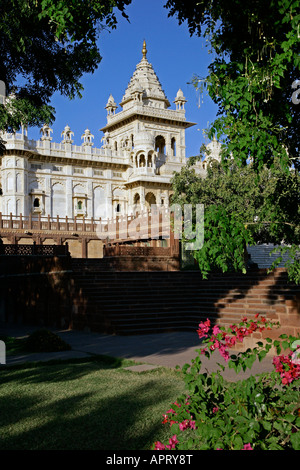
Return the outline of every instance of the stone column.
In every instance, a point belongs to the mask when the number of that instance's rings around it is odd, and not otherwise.
[[[106,212],[107,218],[112,218],[113,216],[112,196],[112,184],[110,183],[108,183],[106,189]]]
[[[173,156],[172,155],[171,142],[171,138],[169,134],[167,134],[166,137],[166,155],[169,157]]]
[[[90,218],[93,216],[93,185],[92,181],[89,181],[87,184],[87,196],[86,205],[87,213],[87,217]]]
[[[74,211],[73,206],[73,190],[72,186],[73,186],[71,177],[67,177],[66,182],[66,213],[71,219],[73,216]]]
[[[51,200],[52,196],[51,191],[51,177],[49,176],[45,176],[45,210],[44,208],[45,214],[46,216],[50,215],[51,217]]]
[[[185,154],[186,147],[185,142],[185,131],[186,130],[182,129],[180,135],[180,154],[179,156],[182,162],[183,160],[184,162]]]
[[[143,211],[145,208],[145,189],[146,188],[142,187],[140,189],[140,200],[141,210]]]

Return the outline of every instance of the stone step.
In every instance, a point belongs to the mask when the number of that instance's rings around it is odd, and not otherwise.
[[[73,291],[80,294],[75,301],[77,308],[77,313],[74,317],[74,323],[79,328],[89,327],[102,332],[118,334],[131,334],[154,333],[162,331],[196,331],[200,322],[210,318],[212,322],[227,326],[233,323],[239,323],[244,316],[254,319],[256,313],[263,313],[274,312],[275,306],[283,296],[293,300],[295,295],[300,290],[286,285],[286,278],[282,273],[275,277],[270,276],[266,278],[266,271],[250,273],[245,276],[239,275],[212,275],[209,280],[203,280],[200,272],[191,271],[179,272],[158,271],[140,272],[124,271],[120,272],[99,270],[99,262],[84,263],[84,271],[79,269],[81,263],[76,264],[77,271],[72,274],[74,284]]]

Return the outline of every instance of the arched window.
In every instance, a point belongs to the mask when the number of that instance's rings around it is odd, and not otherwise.
[[[146,155],[142,154],[141,155],[140,154],[138,158],[139,160],[139,167],[145,167],[146,165],[145,156]]]
[[[175,156],[176,156],[176,139],[174,137],[171,139],[171,143],[172,155]]]
[[[155,142],[155,149],[160,153],[166,154],[165,153],[165,138],[160,135],[156,137]]]
[[[120,203],[117,203],[116,207],[116,211],[117,213],[121,212],[121,207]]]
[[[82,210],[82,201],[78,201],[77,204],[77,208],[78,210]]]
[[[137,192],[134,197],[134,204],[136,205],[140,204],[140,196]]]
[[[35,198],[34,200],[33,207],[35,208],[39,208],[40,206],[40,200],[39,198]]]
[[[151,192],[147,193],[147,194],[145,198],[146,206],[149,208],[151,208],[152,205],[156,205],[156,199],[155,195]]]

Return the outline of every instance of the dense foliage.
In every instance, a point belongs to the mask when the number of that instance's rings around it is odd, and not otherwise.
[[[109,0],[87,1],[75,0],[71,2],[66,0],[2,0],[0,11],[0,81],[5,83],[6,91],[10,96],[9,104],[5,107],[0,103],[0,129],[13,131],[18,129],[22,123],[29,126],[52,122],[54,118],[54,109],[49,104],[51,96],[57,91],[70,98],[81,95],[82,87],[80,79],[84,73],[92,73],[97,67],[101,59],[97,43],[97,39],[102,28],[115,28],[117,23],[114,9],[119,9],[126,18],[124,7],[132,2],[129,0]]]
[[[30,334],[26,339],[24,346],[25,350],[31,352],[53,352],[66,351],[71,349],[71,346],[59,337],[58,335],[51,331],[46,329],[39,329]]]
[[[168,0],[166,4],[170,16],[176,16],[180,24],[186,22],[191,35],[204,36],[213,56],[206,77],[195,75],[193,81],[196,88],[202,93],[206,91],[219,108],[217,118],[206,132],[209,138],[216,137],[221,143],[221,154],[223,162],[222,174],[209,175],[205,183],[188,169],[173,179],[178,202],[204,203],[205,207],[204,247],[194,254],[204,275],[214,268],[225,270],[231,269],[245,271],[247,259],[243,256],[244,246],[258,241],[284,243],[277,261],[281,261],[281,252],[288,251],[293,263],[288,264],[290,279],[300,284],[300,268],[297,252],[299,248],[299,151],[300,145],[299,96],[300,40],[299,25],[300,21],[299,2],[292,0],[265,0],[259,1],[221,0],[213,3],[206,0],[185,2],[178,0]],[[232,160],[240,167],[240,174],[237,168],[232,168]],[[226,164],[230,171],[226,175]],[[251,160],[251,169],[247,168]],[[272,174],[267,174],[269,168]]]
[[[282,166],[299,165],[299,107],[296,99],[292,100],[293,90],[292,85],[297,86],[300,64],[300,36],[299,29],[300,17],[298,0],[262,0],[258,1],[222,0],[215,2],[204,0],[194,0],[187,2],[180,0],[168,0],[166,6],[169,10],[169,14],[177,16],[180,24],[186,21],[191,34],[203,35],[207,40],[213,56],[207,77],[195,76],[194,81],[196,87],[201,90],[206,88],[210,97],[218,106],[219,116],[211,126],[209,136],[215,135],[224,142],[223,151],[224,158],[233,158],[242,165],[251,157],[256,168],[260,168],[265,164],[271,166],[275,159],[280,159]]]
[[[202,249],[195,252],[194,256],[197,260],[204,276],[212,270],[220,269],[224,272],[230,270],[246,272],[247,266],[246,246],[258,243],[271,243],[283,245],[282,251],[287,250],[286,245],[291,246],[295,259],[300,241],[300,176],[297,170],[283,172],[278,161],[274,165],[272,169],[262,167],[258,178],[253,165],[249,164],[242,168],[232,160],[230,166],[215,162],[208,166],[206,178],[197,175],[193,166],[195,160],[191,158],[188,164],[178,173],[173,176],[172,185],[174,192],[172,202],[184,207],[185,204],[204,204],[204,243]],[[295,262],[287,266],[293,280],[298,281],[300,277],[299,263]],[[283,258],[278,255],[278,262]]]
[[[164,415],[163,423],[170,425],[171,436],[168,443],[156,442],[154,448],[158,450],[174,449],[179,450],[300,450],[300,405],[299,396],[300,378],[299,339],[282,335],[276,340],[267,339],[265,345],[259,341],[256,347],[230,356],[228,351],[235,344],[243,341],[246,336],[268,329],[274,326],[263,317],[259,320],[257,315],[255,319],[244,318],[239,325],[232,325],[227,329],[211,325],[209,320],[200,324],[198,333],[203,342],[199,354],[191,364],[186,364],[183,369],[187,390],[187,394],[181,396]],[[203,372],[201,355],[205,355],[209,358],[218,350],[228,367],[234,369],[237,373],[251,368],[256,360],[262,360],[273,346],[278,354],[273,358],[274,371],[233,382],[226,381],[222,375],[227,366],[219,363],[219,370],[211,373]],[[287,354],[282,354],[282,350],[288,350]]]

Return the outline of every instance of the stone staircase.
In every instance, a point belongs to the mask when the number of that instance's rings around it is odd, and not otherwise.
[[[118,272],[112,270],[105,260],[73,260],[72,289],[73,307],[72,328],[103,332],[110,334],[128,335],[174,331],[196,331],[199,322],[210,318],[213,322],[227,326],[240,321],[243,316],[253,318],[256,313],[276,315],[276,308],[282,304],[285,296],[294,296],[286,284],[286,273],[279,270],[277,277],[266,274],[266,270],[261,270],[245,275],[214,275],[208,280],[203,280],[199,271],[188,271]]]

